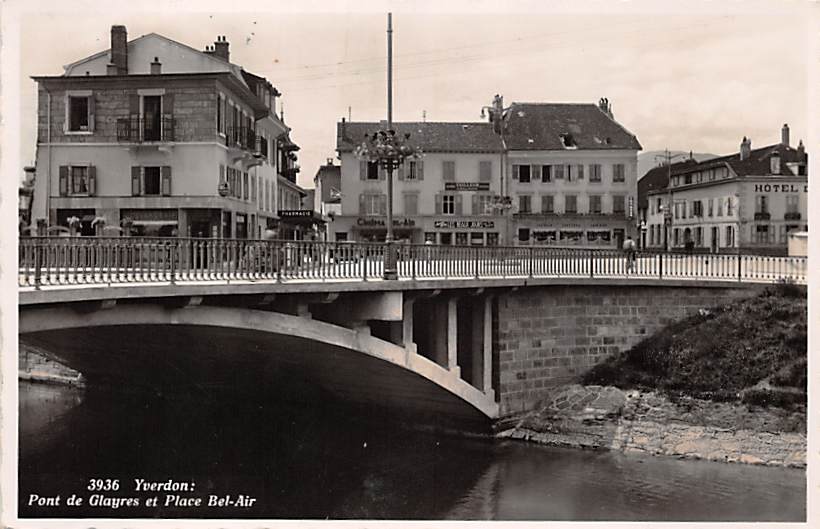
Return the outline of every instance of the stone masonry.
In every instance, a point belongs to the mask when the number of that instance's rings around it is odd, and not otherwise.
[[[664,327],[699,311],[753,296],[756,290],[741,286],[735,288],[607,285],[529,287],[501,295],[497,304],[497,327],[493,349],[497,354],[498,375],[495,384],[502,416],[533,409],[553,386],[569,382],[610,355],[626,350]]]

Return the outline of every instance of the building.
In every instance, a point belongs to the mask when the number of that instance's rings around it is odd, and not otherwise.
[[[740,249],[751,252],[781,254],[787,252],[789,233],[808,230],[807,218],[808,196],[808,158],[801,140],[797,148],[789,146],[789,127],[785,124],[781,131],[781,143],[752,150],[750,139],[744,137],[738,153],[711,159],[700,163],[672,166],[670,184],[664,189],[656,189],[648,192],[647,226],[649,233],[648,247],[663,248],[666,237],[670,249],[687,249],[691,251],[718,253]],[[667,223],[664,230],[664,212],[668,206]]]
[[[639,248],[658,247],[658,235],[655,231],[651,230],[648,215],[649,204],[648,195],[650,192],[666,190],[671,172],[685,166],[697,163],[690,151],[689,158],[683,161],[670,164],[664,164],[653,168],[646,172],[646,174],[638,180],[638,217],[641,228],[639,243]],[[663,245],[662,239],[659,244]]]
[[[516,245],[548,245],[620,248],[625,237],[634,235],[636,229],[637,153],[641,146],[635,136],[615,121],[608,100],[603,99],[597,104],[514,103],[504,113],[504,135],[509,178],[509,184],[505,188],[512,199]]]
[[[38,85],[38,139],[34,218],[43,220],[53,227],[74,225],[82,235],[107,234],[213,237],[256,237],[276,221],[279,141],[289,130],[274,112],[279,93],[269,82],[230,62],[229,42],[222,35],[202,52],[154,33],[128,41],[125,26],[111,26],[111,48],[66,66],[63,75],[33,77]]]
[[[315,200],[314,209],[318,211],[325,217],[335,217],[341,214],[341,166],[334,164],[333,158],[328,158],[326,164],[320,167],[314,178],[315,196]]]
[[[420,147],[424,154],[422,159],[407,162],[394,174],[393,229],[396,240],[414,243],[432,242],[442,244],[498,245],[507,220],[489,207],[494,197],[500,194],[499,184],[503,150],[500,138],[488,123],[458,123],[402,122],[393,124],[398,135],[410,134],[408,141],[413,147]],[[386,122],[348,122],[343,119],[337,126],[337,149],[340,159],[341,213],[336,215],[330,228],[330,240],[383,241],[386,235],[386,173],[377,164],[360,161],[354,154],[354,149],[362,143],[366,136],[386,127]]]

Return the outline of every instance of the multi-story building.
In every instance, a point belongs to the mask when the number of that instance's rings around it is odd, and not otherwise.
[[[639,240],[639,248],[643,248],[663,246],[664,242],[662,238],[663,234],[659,228],[649,223],[649,206],[648,193],[667,189],[671,172],[679,169],[686,165],[698,164],[690,151],[689,159],[678,162],[665,164],[654,167],[638,180],[638,214],[639,224],[642,229]]]
[[[270,83],[230,62],[229,44],[223,36],[202,52],[154,33],[128,41],[125,26],[111,27],[111,48],[66,66],[64,75],[34,77],[38,85],[38,124],[37,174],[33,216],[53,226],[78,225],[82,234],[125,232],[134,235],[173,235],[203,237],[255,237],[276,221],[278,140],[289,131],[274,112],[278,93]]]
[[[394,123],[398,135],[410,134],[409,144],[422,149],[424,158],[406,163],[395,176],[394,213],[395,238],[412,242],[431,241],[442,244],[477,244],[558,245],[613,247],[634,229],[637,153],[640,148],[636,138],[614,120],[607,102],[599,104],[561,104],[515,103],[503,113],[502,123]],[[352,152],[368,135],[383,127],[386,123],[350,123],[343,120],[338,125],[337,149],[341,159],[341,212],[331,226],[335,239],[382,240],[385,235],[386,186],[384,172],[375,165],[358,160]]]
[[[718,253],[740,249],[764,253],[783,253],[787,251],[789,233],[795,231],[807,231],[808,183],[807,155],[801,141],[796,149],[789,145],[789,128],[784,124],[780,143],[752,150],[750,139],[744,137],[737,153],[698,163],[672,167],[670,184],[665,188],[647,192],[648,206],[647,221],[649,233],[649,247],[663,248],[666,236],[669,248]],[[668,220],[664,233],[664,212],[668,206]]]
[[[315,197],[314,209],[319,212],[324,216],[335,218],[337,215],[341,215],[341,166],[334,164],[333,158],[328,158],[326,164],[321,166],[314,177]]]
[[[507,192],[512,199],[516,243],[523,245],[540,245],[620,247],[625,237],[635,232],[637,177],[637,152],[641,147],[636,137],[615,121],[607,100],[603,99],[597,104],[513,103],[505,114],[505,139],[510,176]]]
[[[443,244],[497,245],[506,220],[489,206],[494,196],[498,196],[503,151],[500,137],[494,133],[491,125],[484,123],[457,123],[404,122],[393,124],[398,135],[410,134],[408,143],[423,150],[422,159],[406,162],[394,176],[393,225],[395,239],[419,244],[426,241]],[[337,215],[329,228],[330,240],[384,241],[386,233],[386,214],[387,200],[384,170],[375,164],[359,160],[353,150],[362,143],[366,136],[386,127],[386,123],[347,122],[343,119],[337,128],[337,148],[341,162],[341,214]]]

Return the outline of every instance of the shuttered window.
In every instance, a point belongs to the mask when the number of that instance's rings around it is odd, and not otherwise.
[[[491,180],[492,162],[490,161],[479,161],[479,181],[484,182],[488,182]]]
[[[442,162],[442,173],[444,181],[455,181],[455,161],[446,160]]]

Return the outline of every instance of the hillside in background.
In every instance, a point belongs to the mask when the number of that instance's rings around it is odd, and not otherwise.
[[[662,162],[656,158],[664,155],[665,151],[646,151],[638,154],[637,173],[639,179],[641,178],[652,168],[662,164]],[[707,153],[693,153],[693,157],[698,161],[703,161],[720,156],[718,155]],[[682,154],[688,156],[689,152],[687,151],[671,151],[673,155]],[[676,161],[681,161],[686,158],[679,156],[673,160],[673,164]]]

